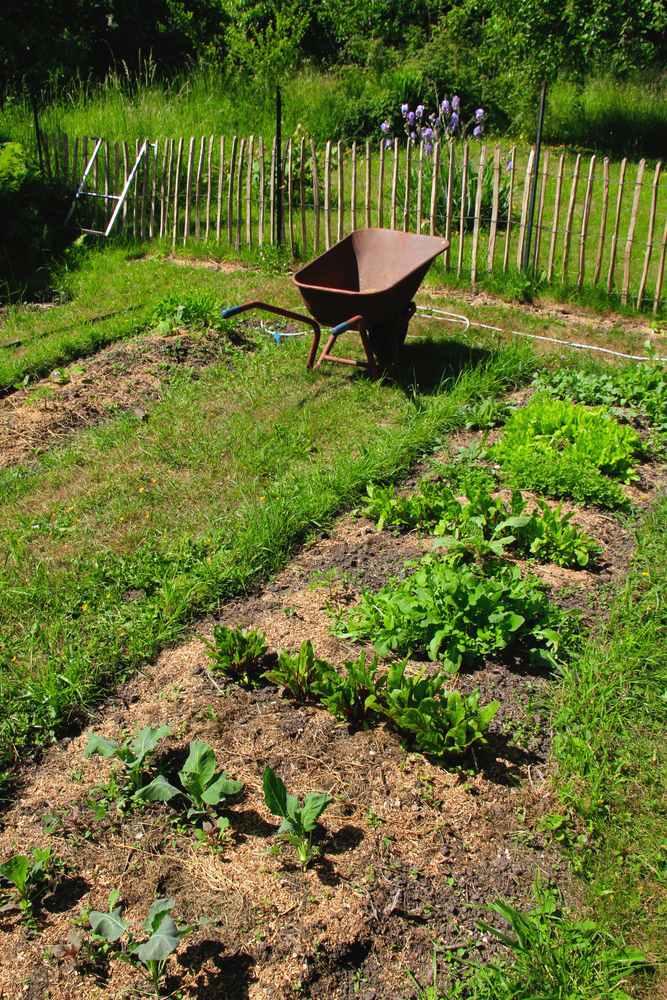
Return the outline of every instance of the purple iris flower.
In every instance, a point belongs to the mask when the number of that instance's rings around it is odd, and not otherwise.
[[[418,105],[416,109],[416,117],[421,119],[423,115],[425,108],[423,105]]]
[[[382,131],[385,135],[390,132],[390,124],[385,120],[380,126]]]
[[[452,130],[455,130],[459,123],[459,115],[454,110],[451,115],[450,123]]]
[[[386,149],[391,149],[391,147],[392,143],[390,138],[387,138],[385,143],[386,147]]]
[[[482,129],[478,124],[473,131],[473,136],[477,137],[481,136],[482,133]]]
[[[451,110],[451,106],[449,101],[445,99],[442,101],[441,106],[442,113],[448,116]]]
[[[418,139],[417,138],[417,133],[413,131],[413,132],[410,133],[410,137],[414,140]]]
[[[407,118],[410,123],[410,124],[414,124],[415,120],[415,112],[408,112],[407,117]]]
[[[460,110],[460,100],[459,98],[456,94],[452,99],[452,107],[456,113]]]
[[[409,105],[407,104],[402,104],[401,106],[401,110],[404,116],[407,116],[409,111]]]
[[[427,157],[430,156],[432,150],[432,146],[430,143],[426,142],[424,146],[424,150]]]
[[[484,117],[484,109],[480,108],[478,108],[475,113],[476,118],[478,122],[479,122],[483,121]]]
[[[422,134],[425,141],[426,142],[428,142],[433,136],[433,130],[428,127],[424,129]]]

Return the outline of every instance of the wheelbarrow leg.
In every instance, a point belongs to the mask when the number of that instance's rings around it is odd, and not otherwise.
[[[353,366],[360,366],[364,363],[348,359],[336,357],[329,353],[338,337],[343,333],[355,328],[359,331],[366,355],[369,369],[373,380],[378,381],[380,376],[372,349],[367,335],[365,322],[362,316],[357,316],[335,327],[331,332],[328,340],[319,358],[313,367],[318,368],[325,361],[332,361]]]
[[[407,308],[406,312],[397,325],[395,334],[391,339],[391,357],[390,374],[394,379],[396,375],[400,351],[404,343],[410,321],[416,311],[416,304],[412,301]]]

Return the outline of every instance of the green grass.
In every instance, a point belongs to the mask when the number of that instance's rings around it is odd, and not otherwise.
[[[556,764],[555,787],[571,819],[571,857],[574,870],[581,875],[580,890],[585,903],[596,918],[616,931],[625,933],[654,960],[663,961],[667,951],[667,742],[665,726],[667,719],[667,653],[667,499],[663,496],[638,526],[632,571],[616,593],[609,595],[609,618],[588,643],[580,659],[565,669],[554,707],[555,756]]]

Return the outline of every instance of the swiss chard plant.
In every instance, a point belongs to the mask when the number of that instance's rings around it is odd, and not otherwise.
[[[368,728],[371,716],[382,710],[380,700],[382,691],[386,683],[387,673],[378,674],[378,655],[367,665],[365,661],[365,653],[362,651],[357,661],[343,661],[344,677],[331,668],[312,687],[331,714],[340,717],[353,724]]]
[[[475,743],[485,743],[485,734],[500,704],[496,701],[479,710],[479,690],[463,697],[458,691],[446,691],[447,676],[440,671],[432,675],[425,674],[423,668],[417,676],[405,675],[406,659],[390,668],[387,683],[384,712],[396,730],[411,737],[422,752],[455,757],[460,756]]]
[[[319,853],[318,847],[312,844],[312,837],[319,818],[333,800],[330,796],[324,793],[307,793],[301,805],[296,797],[289,794],[284,784],[271,768],[266,766],[263,776],[263,785],[265,802],[271,813],[283,820],[277,835],[295,848],[298,861],[304,870]],[[280,853],[280,847],[276,845],[275,853]]]
[[[219,805],[226,798],[238,794],[244,787],[243,782],[233,780],[228,778],[225,770],[217,772],[215,754],[211,746],[204,742],[196,740],[191,742],[189,755],[182,769],[178,774],[185,796],[191,804],[187,814],[189,819],[206,815],[209,808]]]
[[[182,938],[195,929],[196,925],[179,928],[169,914],[175,905],[173,899],[161,898],[154,901],[142,926],[143,938],[136,937],[130,929],[134,925],[122,918],[122,905],[114,906],[120,895],[114,891],[109,898],[110,912],[90,911],[89,922],[95,935],[113,946],[110,954],[136,969],[150,982],[155,996],[160,997],[160,985],[168,958],[174,952]],[[127,942],[122,945],[118,942],[127,934]],[[199,925],[209,922],[201,919]]]
[[[160,800],[165,802],[180,792],[161,773],[151,778],[153,761],[162,739],[169,734],[171,728],[167,723],[160,726],[148,726],[137,730],[134,739],[129,739],[122,743],[91,734],[84,752],[85,757],[97,754],[106,759],[113,757],[119,762],[112,775],[113,788],[109,789],[110,797],[116,798],[120,808],[140,802]]]
[[[279,662],[277,667],[270,671],[264,673],[263,677],[270,683],[285,687],[295,700],[302,702],[317,701],[317,694],[315,687],[315,683],[322,679],[325,673],[331,670],[331,666],[326,661],[315,658],[312,642],[304,640],[298,653],[290,654],[281,650],[279,654]]]
[[[549,603],[543,584],[531,576],[522,579],[519,568],[495,560],[481,567],[462,565],[458,556],[443,557],[428,553],[416,566],[416,572],[396,585],[386,585],[378,594],[362,588],[361,603],[351,610],[339,613],[333,627],[336,634],[353,641],[371,640],[380,657],[396,651],[421,650],[431,659],[442,661],[443,669],[452,673],[477,657],[495,655],[510,647],[545,665],[556,667],[564,630],[567,635],[574,627],[563,611]]]
[[[213,661],[214,667],[240,685],[249,685],[257,670],[259,662],[267,651],[266,636],[256,630],[232,629],[225,626],[214,626],[212,631],[214,643],[212,644],[202,636],[198,636],[207,647],[207,654]]]
[[[16,854],[0,864],[0,878],[13,885],[14,889],[8,891],[0,884],[0,913],[17,907],[27,916],[31,915],[33,906],[38,898],[48,886],[48,866],[53,861],[50,848],[34,849],[31,856]]]

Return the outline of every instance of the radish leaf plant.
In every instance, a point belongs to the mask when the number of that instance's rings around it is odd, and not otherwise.
[[[203,636],[198,636],[207,648],[207,655],[212,659],[215,669],[219,670],[239,685],[249,685],[261,659],[267,651],[266,636],[256,630],[232,629],[225,626],[214,626],[212,631],[214,641],[213,645]]]
[[[285,687],[295,700],[303,702],[318,700],[315,684],[322,679],[326,671],[332,669],[326,661],[315,659],[312,641],[306,640],[301,645],[300,652],[292,654],[280,650],[278,667],[261,675],[270,683]]]
[[[378,655],[367,666],[363,650],[356,661],[343,661],[344,677],[331,668],[324,672],[320,679],[313,684],[313,688],[331,714],[345,719],[350,723],[368,728],[370,715],[382,711],[379,699],[387,679],[387,674],[377,675]]]

